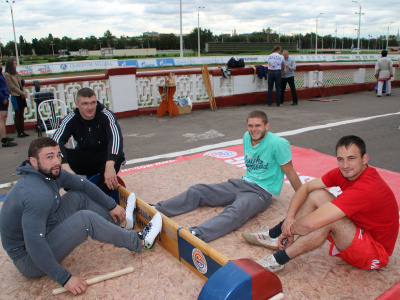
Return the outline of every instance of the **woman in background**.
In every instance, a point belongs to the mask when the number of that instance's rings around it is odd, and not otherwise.
[[[17,136],[21,138],[28,136],[24,131],[24,110],[27,106],[26,99],[27,95],[24,91],[22,81],[22,77],[16,70],[16,63],[14,59],[8,59],[6,63],[6,70],[5,77],[9,92],[11,96],[11,102],[13,106],[15,113],[14,121],[17,132]]]
[[[2,63],[0,60],[0,131],[1,143],[3,147],[12,147],[17,145],[18,144],[12,142],[13,138],[7,138],[6,133],[6,122],[8,115],[9,97],[9,93],[4,76],[3,77],[2,67]]]

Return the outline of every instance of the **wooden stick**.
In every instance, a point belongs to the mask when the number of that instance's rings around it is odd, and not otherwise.
[[[109,273],[102,275],[97,276],[87,280],[87,285],[89,285],[104,281],[110,279],[120,276],[130,273],[132,273],[134,271],[134,267],[129,267],[124,269]],[[59,288],[57,288],[52,290],[52,294],[55,295],[63,293],[67,291],[69,291],[63,287]]]

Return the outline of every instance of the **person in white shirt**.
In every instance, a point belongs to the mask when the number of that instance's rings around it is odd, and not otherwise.
[[[273,53],[268,56],[268,106],[272,106],[273,86],[275,82],[276,98],[277,106],[283,106],[280,102],[281,96],[281,83],[282,77],[284,70],[284,57],[280,54],[281,50],[281,46],[274,46]]]
[[[376,62],[375,69],[375,77],[378,81],[377,97],[381,97],[382,95],[382,91],[384,83],[385,81],[386,83],[386,96],[390,96],[391,92],[391,83],[390,81],[393,76],[393,70],[392,63],[391,59],[387,57],[387,52],[386,50],[382,50],[381,55],[382,57]]]

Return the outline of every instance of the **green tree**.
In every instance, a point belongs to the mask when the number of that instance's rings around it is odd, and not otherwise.
[[[14,41],[10,41],[5,45],[3,55],[8,56],[15,56],[15,45]]]
[[[112,48],[114,46],[114,42],[115,36],[109,31],[111,30],[106,30],[104,33],[102,40],[102,41],[106,43],[103,47],[105,47],[107,44],[107,47]]]
[[[180,45],[180,37],[174,34],[160,34],[159,38],[157,40],[157,44],[156,42],[157,47],[156,48],[160,50],[177,49],[179,49]]]
[[[188,48],[194,51],[194,52],[198,52],[198,29],[197,27],[193,29],[191,33],[185,36],[185,48]],[[205,45],[205,44],[209,42],[213,42],[215,39],[213,36],[212,32],[208,29],[204,29],[204,30],[200,28],[200,51],[204,53]]]

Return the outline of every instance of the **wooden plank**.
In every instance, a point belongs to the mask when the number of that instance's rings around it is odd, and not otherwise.
[[[181,227],[171,219],[162,214],[163,221],[162,230],[156,242],[192,271],[198,276],[204,280],[208,280],[211,275],[220,268],[224,266],[230,259],[193,235],[186,229]],[[147,225],[149,221],[158,211],[137,196],[136,205],[136,225],[141,228]],[[127,189],[120,185],[116,186],[119,193],[121,206],[125,205],[130,193]]]
[[[209,74],[208,67],[207,65],[203,65],[202,68],[202,73],[203,77],[206,87],[209,98],[210,106],[212,110],[216,110],[217,109],[215,100],[213,92]]]

